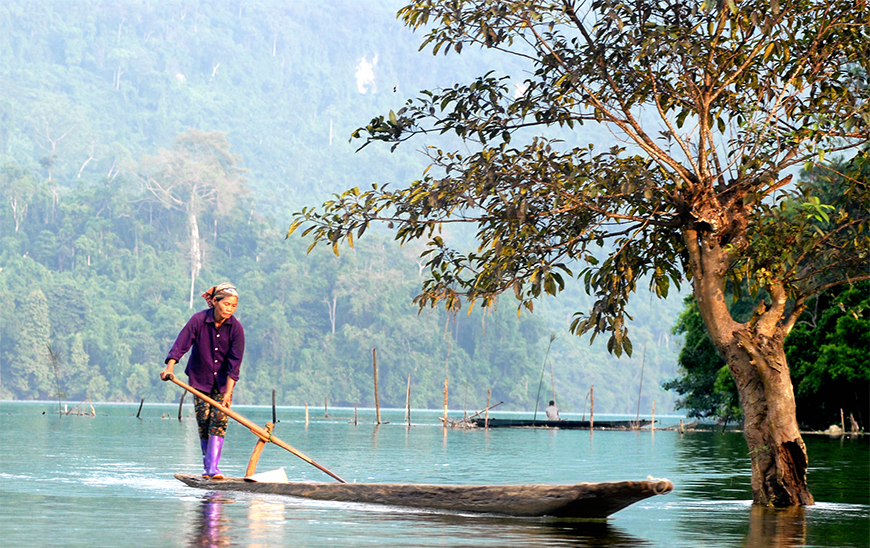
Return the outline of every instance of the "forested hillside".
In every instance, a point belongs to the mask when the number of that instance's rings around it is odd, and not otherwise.
[[[349,134],[381,110],[400,104],[403,90],[417,90],[424,82],[451,85],[455,74],[473,70],[416,53],[418,38],[396,23],[395,12],[402,2],[355,2],[334,0],[321,2],[123,1],[14,0],[0,5],[0,73],[4,82],[0,104],[0,155],[33,173],[64,187],[82,179],[134,174],[139,156],[170,145],[175,136],[189,127],[227,132],[236,152],[244,156],[261,211],[268,214],[283,214],[348,185],[414,177],[424,165],[421,155],[372,151],[354,156]]]
[[[588,306],[589,298],[576,286],[517,318],[516,304],[506,297],[494,312],[449,317],[441,311],[417,311],[410,301],[420,288],[418,253],[375,235],[339,257],[318,248],[308,256],[304,242],[284,239],[290,212],[322,201],[339,188],[417,178],[426,165],[422,154],[369,148],[356,154],[348,135],[372,116],[400,105],[413,90],[504,67],[488,66],[486,57],[435,59],[416,53],[419,38],[397,24],[393,15],[402,2],[219,2],[6,1],[0,7],[0,294],[6,310],[0,317],[0,398],[54,398],[126,401],[178,399],[177,390],[157,380],[166,352],[191,311],[190,296],[226,279],[241,289],[239,317],[246,327],[248,345],[236,402],[266,403],[274,387],[280,403],[373,404],[371,349],[378,348],[381,405],[403,406],[408,374],[412,379],[412,406],[440,408],[445,376],[450,378],[451,407],[483,408],[488,388],[505,409],[533,409],[545,364],[543,399],[549,399],[554,387],[563,410],[583,411],[590,385],[595,385],[596,412],[636,412],[642,365],[644,369],[641,411],[669,411],[676,396],[659,389],[662,380],[674,377],[676,346],[668,337],[681,300],[638,299],[632,331],[634,358],[614,359],[599,340],[593,345],[566,333],[572,312]],[[180,164],[194,174],[186,179],[169,175]],[[555,378],[544,360],[550,336],[557,335],[548,356]],[[196,295],[194,310],[205,303]]]

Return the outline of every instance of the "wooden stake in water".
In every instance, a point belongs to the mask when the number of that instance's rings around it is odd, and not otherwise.
[[[305,425],[308,426],[309,422],[309,411],[308,404],[306,401],[305,406]]]
[[[409,373],[407,382],[406,405],[406,421],[408,426],[411,426],[411,409],[410,404],[411,382],[411,376]]]
[[[637,408],[636,421],[637,425],[639,425],[639,414],[641,403],[641,398],[643,382],[645,361],[646,345],[645,342],[644,347],[642,361],[642,366],[640,378],[638,400]]]
[[[445,378],[444,389],[444,419],[443,423],[445,428],[447,427],[448,411],[448,378]]]
[[[136,417],[137,419],[140,418],[141,411],[144,403],[144,398],[142,398],[140,402],[140,404]]]
[[[488,389],[487,406],[486,405],[485,416],[485,420],[484,424],[485,428],[488,428],[488,413],[490,405],[491,395],[491,389]]]
[[[655,430],[655,400],[653,400],[652,407],[652,417],[651,430]]]
[[[273,387],[272,392],[272,423],[274,424],[278,422],[277,420],[276,411],[276,391]]]
[[[183,391],[180,400],[178,410],[178,420],[181,421],[182,419],[182,409],[185,397],[187,392]]]
[[[594,385],[591,385],[590,390],[590,431],[594,429]]]
[[[354,419],[353,424],[356,425],[358,424],[358,418],[357,407],[357,403],[355,403],[354,406]]]
[[[377,364],[376,349],[374,348],[372,349],[373,363],[374,387],[374,394],[377,420],[377,424],[381,425],[381,420],[379,404],[378,383],[378,375]]]

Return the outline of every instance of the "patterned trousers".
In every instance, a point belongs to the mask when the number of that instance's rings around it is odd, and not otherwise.
[[[224,437],[226,432],[228,417],[223,413],[213,408],[203,400],[195,397],[194,403],[200,438],[202,440],[206,440],[211,436],[215,436]],[[223,404],[223,396],[218,387],[214,386],[210,392],[209,397],[219,403]]]

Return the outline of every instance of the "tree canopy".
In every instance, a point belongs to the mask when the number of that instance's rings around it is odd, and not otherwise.
[[[422,46],[447,54],[474,45],[522,58],[529,75],[520,89],[511,89],[504,78],[490,72],[467,84],[423,92],[396,111],[376,118],[353,134],[369,143],[381,141],[396,145],[415,136],[450,133],[463,139],[463,148],[428,147],[431,166],[421,179],[395,189],[375,184],[371,190],[350,189],[317,209],[303,209],[288,232],[302,225],[315,242],[350,243],[377,220],[393,223],[398,241],[425,240],[429,271],[416,302],[422,306],[442,303],[454,311],[462,299],[490,305],[500,293],[512,292],[528,310],[536,298],[561,291],[574,276],[597,298],[591,310],[578,312],[572,327],[576,333],[609,334],[608,346],[616,354],[633,351],[626,327],[628,298],[644,280],[659,296],[667,296],[670,286],[689,279],[704,323],[737,384],[746,420],[744,429],[753,459],[753,491],[756,502],[779,505],[812,503],[805,481],[807,454],[796,423],[792,388],[782,344],[812,294],[829,285],[868,278],[869,208],[849,209],[848,202],[868,203],[867,181],[846,176],[846,185],[826,204],[806,186],[794,183],[790,171],[836,153],[856,149],[870,140],[866,43],[870,35],[867,5],[848,1],[636,2],[417,0],[398,12],[405,25],[426,32]],[[552,126],[575,128],[590,123],[605,125],[626,143],[600,152],[593,145],[572,147],[546,136]],[[747,284],[754,295],[767,294],[746,323],[731,318],[723,292],[727,279]],[[475,225],[478,247],[470,251],[451,246],[439,230],[450,222]]]
[[[323,216],[306,209],[297,221],[313,221],[315,240],[335,243],[362,233],[374,219],[397,221],[396,236],[402,242],[426,237],[431,275],[418,302],[426,305],[443,299],[452,308],[460,295],[489,304],[496,294],[512,290],[527,308],[541,293],[558,293],[578,259],[589,263],[578,275],[601,300],[574,324],[577,332],[611,333],[613,351],[631,348],[625,337],[624,306],[639,280],[646,278],[659,295],[697,270],[680,229],[716,233],[728,275],[748,277],[756,289],[772,281],[796,301],[837,277],[842,267],[860,271],[867,265],[865,218],[859,211],[823,236],[813,222],[828,222],[827,206],[810,196],[797,207],[813,215],[801,216],[782,208],[786,195],[801,196],[807,189],[790,189],[791,175],[781,173],[867,141],[870,116],[862,96],[867,86],[863,45],[868,26],[857,23],[866,9],[849,3],[790,2],[775,9],[766,3],[741,3],[740,9],[696,3],[614,4],[594,1],[584,14],[576,2],[458,2],[420,1],[401,10],[399,15],[411,28],[424,29],[434,22],[424,41],[437,54],[477,44],[527,58],[535,71],[518,97],[503,79],[490,73],[467,85],[427,92],[394,113],[376,118],[354,136],[397,144],[419,134],[454,133],[471,145],[469,153],[429,148],[433,171],[404,189],[350,190],[326,204]],[[522,129],[581,125],[593,121],[609,124],[630,145],[597,152],[592,145],[562,151],[559,143],[537,136],[519,147],[512,144],[512,134]],[[443,222],[476,224],[480,246],[476,252],[463,253],[450,248],[435,231]],[[859,186],[839,196],[841,203],[866,198],[866,188]],[[842,253],[840,243],[860,247],[858,253]],[[832,272],[834,277],[807,275],[811,272]],[[823,256],[837,264],[820,264]]]

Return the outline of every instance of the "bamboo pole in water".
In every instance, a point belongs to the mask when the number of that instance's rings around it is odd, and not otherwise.
[[[144,398],[142,398],[140,402],[140,404],[136,417],[137,419],[140,418],[141,411],[144,404]]]
[[[381,425],[381,420],[379,404],[378,383],[378,375],[377,362],[376,349],[374,348],[372,349],[373,363],[374,387],[375,408],[376,407],[377,424]]]
[[[411,427],[411,409],[410,404],[411,382],[411,376],[409,373],[407,383],[406,406],[406,417],[407,425]]]
[[[591,385],[590,390],[590,432],[594,427],[594,385]]]
[[[444,389],[444,419],[443,423],[445,428],[447,427],[448,409],[448,382],[449,378],[445,378]]]
[[[655,430],[655,400],[653,400],[652,407],[652,415],[651,430]]]
[[[309,411],[308,404],[306,401],[305,406],[305,425],[308,426],[309,422]]]
[[[642,366],[640,378],[638,400],[636,418],[635,422],[639,424],[639,413],[641,405],[641,398],[643,382],[645,361],[646,344],[645,342],[644,347],[642,361]]]
[[[272,423],[274,424],[278,422],[277,420],[276,411],[276,391],[273,387],[271,396],[272,396],[271,402],[272,404]]]
[[[488,414],[490,405],[491,395],[491,389],[488,389],[487,406],[486,405],[484,427],[488,429]]]
[[[182,409],[185,398],[187,392],[183,390],[180,400],[178,410],[178,420],[181,421],[182,419]]]

